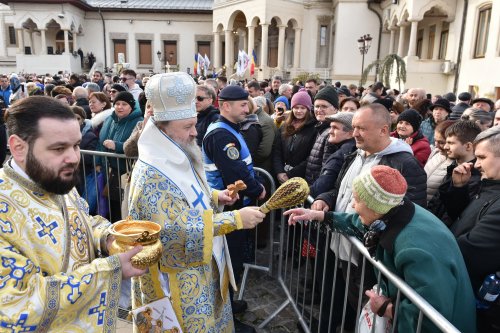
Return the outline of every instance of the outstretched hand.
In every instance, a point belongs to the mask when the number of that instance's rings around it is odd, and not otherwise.
[[[322,211],[316,211],[308,209],[302,208],[295,208],[285,211],[284,214],[285,216],[289,215],[289,219],[288,221],[289,225],[294,225],[299,221],[310,221],[314,220],[319,221],[323,221],[324,219],[325,213]]]

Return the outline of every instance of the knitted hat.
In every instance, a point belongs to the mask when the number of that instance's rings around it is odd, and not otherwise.
[[[407,109],[400,114],[397,119],[397,122],[401,121],[405,121],[411,124],[411,125],[413,129],[413,133],[418,131],[420,127],[422,119],[420,115],[416,110],[412,109]]]
[[[364,202],[369,209],[379,214],[386,214],[387,212],[401,203],[407,191],[407,183],[405,179],[398,170],[389,167],[384,165],[378,165],[373,167],[368,171],[361,174],[353,180],[353,189],[360,201]]]
[[[315,96],[314,100],[324,100],[331,104],[335,109],[339,109],[339,100],[337,92],[334,87],[330,86],[325,86],[323,89],[319,90]]]
[[[196,85],[192,77],[184,72],[172,72],[153,75],[148,81],[145,88],[145,93],[146,97],[151,103],[153,107],[154,121],[168,121],[186,119],[196,117],[196,107],[195,103],[196,91]]]
[[[284,96],[279,96],[281,97],[276,98],[274,102],[274,106],[276,106],[277,103],[280,102],[284,103],[286,105],[286,109],[288,110],[290,109],[290,105],[288,99]]]
[[[353,112],[339,112],[335,114],[327,116],[326,118],[331,121],[340,123],[346,127],[349,131],[352,131],[353,129],[352,125],[352,121],[354,114]]]
[[[135,108],[135,100],[132,94],[126,91],[124,91],[117,94],[113,102],[113,106],[117,103],[115,102],[122,101],[127,103],[131,106],[132,112]]]
[[[431,112],[435,107],[441,107],[447,111],[449,113],[453,112],[452,111],[450,107],[450,102],[446,99],[442,98],[438,98],[435,103],[431,105],[430,110],[431,108]]]
[[[304,88],[301,88],[297,93],[293,95],[291,102],[291,106],[292,110],[296,105],[301,105],[305,107],[310,111],[311,111],[312,107],[312,102],[311,98],[307,92]]]
[[[111,89],[117,90],[119,92],[126,91],[126,88],[120,84],[116,83],[112,85],[111,84]]]

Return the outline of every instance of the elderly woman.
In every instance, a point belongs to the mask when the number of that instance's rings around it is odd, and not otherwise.
[[[100,151],[120,154],[124,153],[123,147],[125,142],[130,136],[137,123],[143,119],[140,109],[136,108],[136,102],[132,94],[128,92],[120,92],[116,97],[114,101],[114,112],[105,120],[99,135],[99,139],[98,150]],[[105,166],[110,168],[110,172],[108,182],[108,188],[110,204],[111,221],[115,222],[121,218],[121,198],[118,177],[127,171],[124,159],[108,158],[105,164],[101,159],[97,159],[97,167]]]
[[[89,95],[89,106],[91,113],[92,117],[91,122],[94,133],[98,136],[104,122],[113,112],[109,98],[105,94],[101,92],[94,92]]]
[[[473,121],[480,127],[481,131],[483,131],[491,127],[493,123],[494,113],[485,111],[481,109],[473,107],[465,109],[461,116],[461,120],[468,120]]]
[[[370,253],[391,271],[402,279],[459,330],[463,332],[475,332],[475,300],[465,264],[455,239],[446,226],[429,212],[405,198],[407,184],[404,178],[398,171],[387,166],[377,165],[356,177],[352,182],[355,214],[317,211],[301,208],[288,210],[284,215],[290,215],[289,220],[290,225],[302,220],[314,220],[323,221],[331,228],[364,240],[365,245]],[[381,279],[381,285],[384,295],[378,295],[372,291],[366,291],[372,311],[378,315],[392,319],[395,312],[394,306],[398,289],[392,284]],[[419,311],[412,303],[402,295],[398,308],[397,325],[396,332],[414,332],[417,326]],[[441,332],[431,321],[425,318],[422,323],[422,332]]]

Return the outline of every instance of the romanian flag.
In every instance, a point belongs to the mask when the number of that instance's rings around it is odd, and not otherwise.
[[[198,74],[198,54],[195,53],[195,58],[194,67],[194,71],[193,69],[194,76],[197,76]]]
[[[255,72],[255,65],[257,57],[256,56],[255,50],[252,50],[252,55],[250,69],[250,75],[253,76]]]

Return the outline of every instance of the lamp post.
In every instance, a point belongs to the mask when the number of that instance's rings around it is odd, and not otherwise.
[[[165,57],[162,57],[162,53],[161,51],[157,51],[157,53],[156,53],[160,62],[161,63],[164,70],[164,72],[166,72]]]
[[[362,56],[361,76],[360,79],[360,87],[361,85],[361,79],[363,75],[364,67],[364,63],[365,55],[368,51],[371,45],[372,39],[373,38],[369,35],[371,34],[367,34],[362,36],[357,40],[359,50]]]

